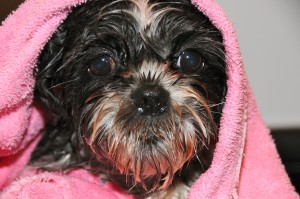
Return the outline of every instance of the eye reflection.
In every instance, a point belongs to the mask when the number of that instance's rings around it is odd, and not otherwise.
[[[90,64],[89,71],[95,75],[99,76],[103,76],[108,74],[112,72],[112,71],[116,66],[115,60],[110,56],[108,55],[102,55],[94,59]]]
[[[200,69],[204,64],[203,59],[201,54],[195,51],[189,50],[185,50],[187,51],[183,51],[178,58],[175,66],[174,66],[175,68],[180,70],[184,73],[192,73]]]

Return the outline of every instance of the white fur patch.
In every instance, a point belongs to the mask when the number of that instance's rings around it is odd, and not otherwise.
[[[165,14],[167,12],[176,10],[176,8],[165,7],[161,9],[156,9],[158,10],[153,9],[160,3],[149,4],[148,0],[131,0],[134,6],[132,8],[132,16],[136,19],[139,24],[139,30],[141,34],[142,38],[145,35],[150,36],[154,34],[157,28],[158,24],[161,19]]]

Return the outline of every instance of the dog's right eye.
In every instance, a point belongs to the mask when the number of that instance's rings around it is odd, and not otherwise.
[[[106,75],[110,73],[115,69],[116,65],[115,61],[111,56],[107,55],[102,55],[93,60],[90,64],[88,71],[98,76],[102,76]]]

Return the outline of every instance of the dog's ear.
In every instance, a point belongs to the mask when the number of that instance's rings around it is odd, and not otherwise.
[[[45,106],[52,112],[57,114],[62,112],[63,110],[61,103],[60,98],[62,94],[62,90],[60,84],[61,80],[59,80],[59,69],[63,62],[64,51],[65,47],[65,43],[67,32],[67,27],[63,24],[58,27],[58,28],[46,45],[43,49],[41,53],[38,58],[36,71],[35,76],[36,77],[35,94],[36,99]]]

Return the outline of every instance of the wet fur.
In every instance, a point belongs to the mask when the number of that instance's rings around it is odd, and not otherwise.
[[[209,20],[188,1],[183,0],[167,1],[138,0],[100,1],[91,0],[75,8],[58,29],[47,44],[39,57],[36,78],[35,98],[45,111],[48,122],[42,140],[32,155],[31,162],[32,166],[48,170],[68,170],[79,166],[98,174],[105,174],[104,179],[112,181],[139,197],[160,198],[185,198],[190,186],[199,175],[207,170],[211,162],[216,140],[226,89],[225,56],[221,33],[213,26]],[[156,84],[169,92],[170,99],[166,113],[157,117],[147,118],[138,114],[132,104],[132,94],[143,85]],[[205,66],[194,74],[185,74],[177,70],[173,66],[181,52],[186,49],[193,49],[203,55]],[[115,71],[109,75],[101,77],[94,76],[89,71],[90,61],[101,54],[107,54],[113,57],[117,63]]]

